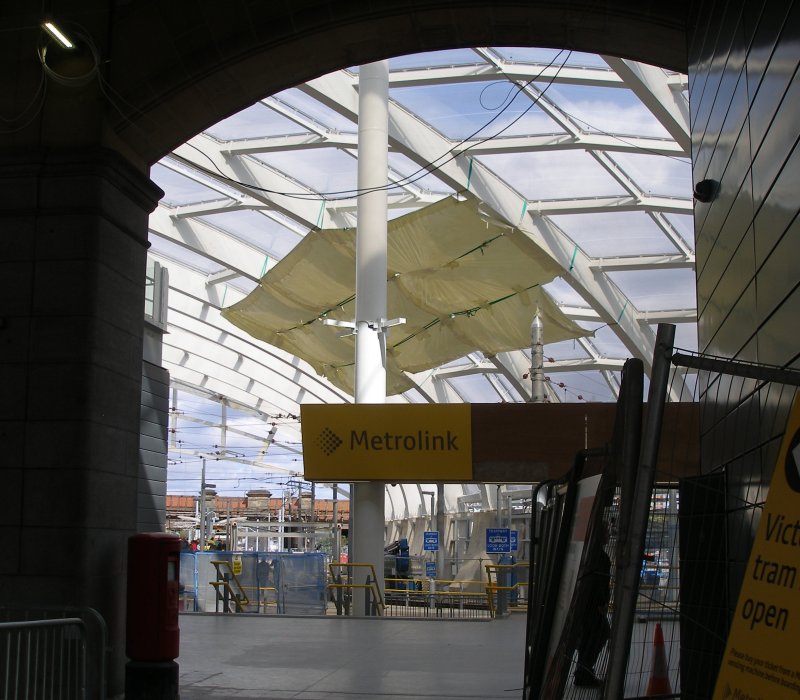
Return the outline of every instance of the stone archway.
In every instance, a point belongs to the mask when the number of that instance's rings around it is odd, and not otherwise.
[[[453,0],[397,4],[387,0],[366,4],[353,0],[335,4],[308,1],[285,4],[262,3],[244,16],[239,5],[224,7],[216,5],[206,15],[194,5],[164,13],[162,2],[133,3],[120,13],[113,33],[112,78],[125,114],[112,115],[113,129],[124,144],[150,164],[204,128],[270,94],[334,70],[402,54],[470,46],[540,46],[611,54],[686,72],[687,3],[631,5],[623,0],[610,0],[600,4],[586,0],[540,2]],[[138,44],[125,37],[149,35],[146,61]]]
[[[390,0],[295,1],[291,3],[245,2],[230,4],[151,0],[54,0],[48,6],[54,17],[80,32],[95,48],[102,80],[77,87],[43,80],[39,54],[41,3],[26,0],[3,13],[6,36],[0,48],[7,69],[0,78],[4,123],[0,138],[4,191],[0,204],[9,241],[0,258],[13,273],[2,327],[7,349],[3,431],[16,447],[8,456],[7,557],[0,578],[4,598],[26,605],[41,601],[98,608],[109,625],[109,694],[120,693],[124,660],[125,539],[135,526],[135,476],[138,464],[143,295],[147,216],[160,195],[144,175],[151,164],[205,127],[263,97],[336,69],[406,53],[479,45],[556,47],[612,54],[685,71],[688,2],[631,5],[625,0],[413,0],[400,4]],[[63,542],[66,531],[70,547],[52,546]],[[48,87],[39,100],[36,85]]]

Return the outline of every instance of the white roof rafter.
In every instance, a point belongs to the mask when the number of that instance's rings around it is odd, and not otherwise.
[[[650,193],[671,192],[642,185],[625,164],[634,160],[628,153],[688,161],[689,151],[686,77],[606,56],[604,65],[561,65],[568,51],[548,65],[540,56],[530,61],[504,58],[514,51],[474,48],[474,62],[448,61],[390,70],[390,89],[452,87],[450,95],[482,89],[474,84],[505,81],[552,121],[551,134],[538,111],[531,134],[520,128],[490,139],[460,141],[445,132],[460,119],[478,121],[481,117],[446,103],[441,113],[431,110],[432,122],[396,101],[390,100],[390,150],[428,171],[421,183],[404,180],[402,157],[392,162],[388,198],[392,210],[413,211],[457,192],[484,202],[487,217],[520,230],[563,269],[555,297],[565,315],[603,333],[602,343],[584,338],[546,364],[546,372],[570,377],[600,375],[611,399],[617,393],[624,356],[605,356],[596,348],[621,348],[651,365],[656,323],[696,324],[696,309],[684,304],[685,295],[664,296],[656,305],[627,281],[642,272],[693,270],[696,256],[684,222],[694,211],[690,190],[680,197]],[[345,402],[353,400],[316,375],[309,366],[236,330],[220,316],[220,310],[244,296],[270,267],[311,229],[356,226],[357,193],[328,194],[313,190],[285,157],[269,159],[268,154],[292,154],[312,162],[319,149],[337,149],[357,161],[358,74],[342,70],[311,81],[289,93],[264,97],[258,107],[281,116],[260,134],[253,124],[259,110],[250,111],[247,135],[221,140],[204,132],[180,147],[160,165],[187,184],[150,216],[151,256],[169,268],[172,291],[163,358],[176,383],[259,411],[297,413],[302,401]],[[484,378],[485,401],[529,401],[529,356],[521,350],[488,357],[475,353],[461,363],[409,376],[415,388],[392,400],[415,402],[473,402],[477,377]],[[560,150],[587,153],[615,185],[598,194],[548,190],[548,196],[537,197],[535,188],[523,193],[504,175],[502,159],[516,154],[535,155],[541,163]],[[609,103],[621,95],[627,104],[640,100],[637,118],[649,112],[663,127],[663,131],[587,127],[575,105],[563,109],[559,100],[570,90],[577,96],[607,90]],[[624,247],[592,248],[594,231],[584,250],[569,221],[598,214],[628,217],[653,222],[645,232],[632,231],[633,242]],[[557,385],[548,389],[551,401],[571,400]],[[259,243],[259,217],[264,217],[264,243]],[[235,226],[244,220],[249,229],[239,235]],[[287,133],[277,133],[279,124],[288,124]],[[453,133],[473,133],[463,125]],[[638,309],[635,299],[648,300]],[[327,124],[331,109],[337,116]]]

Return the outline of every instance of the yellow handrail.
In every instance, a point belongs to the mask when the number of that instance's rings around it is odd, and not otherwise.
[[[347,583],[329,583],[326,588],[333,589],[348,589],[360,588],[369,589],[373,596],[376,603],[376,608],[378,615],[382,615],[385,608],[385,604],[373,565],[369,563],[349,563],[329,562],[329,569],[332,578],[334,580],[341,575],[336,573],[335,569],[343,569],[347,570]],[[368,568],[371,574],[370,583],[360,584],[356,584],[352,583],[353,574],[352,570],[358,568]]]
[[[224,600],[224,596],[220,592],[220,587],[229,591],[233,600],[234,600],[237,612],[241,612],[243,607],[250,603],[242,585],[232,568],[231,563],[225,560],[211,560],[211,564],[216,568],[217,580],[208,583],[215,589],[217,600]],[[221,566],[226,567],[230,574],[230,578],[226,578],[224,573],[219,570]],[[230,583],[233,579],[241,594],[236,593]]]
[[[525,562],[511,564],[486,564],[485,567],[487,574],[488,583],[486,585],[486,591],[488,602],[492,617],[495,617],[495,607],[493,594],[500,591],[512,591],[528,585],[528,581],[518,581],[512,585],[501,585],[492,582],[492,573],[499,579],[499,575],[501,571],[517,568],[525,568],[529,565]]]
[[[243,586],[242,589],[244,591],[248,590],[260,592],[261,595],[257,595],[258,600],[257,605],[259,609],[274,605],[277,606],[277,599],[275,601],[266,601],[266,593],[271,592],[275,593],[276,597],[277,598],[278,592],[277,588],[270,586],[265,587],[247,586]]]

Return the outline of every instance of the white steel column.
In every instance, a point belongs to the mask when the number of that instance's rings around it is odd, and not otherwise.
[[[386,186],[388,181],[388,61],[361,66],[359,74],[358,173],[359,192],[357,215],[356,260],[356,310],[355,402],[382,404],[386,398],[385,340],[384,329],[387,313],[387,226],[388,210]],[[383,592],[384,511],[385,485],[379,481],[354,483],[351,495],[351,561],[355,563],[373,564],[380,588]],[[363,589],[355,589],[353,610],[356,615],[364,615]],[[364,583],[366,572],[358,569],[354,574],[357,583]]]
[[[544,403],[546,394],[545,381],[543,367],[543,326],[538,309],[531,326],[531,380],[532,384],[531,399],[531,403]]]

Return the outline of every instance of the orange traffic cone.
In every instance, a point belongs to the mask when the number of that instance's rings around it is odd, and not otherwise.
[[[668,671],[665,650],[663,634],[661,625],[657,623],[655,629],[651,667],[651,672],[645,695],[649,697],[653,696],[670,695],[672,691],[668,675]]]

